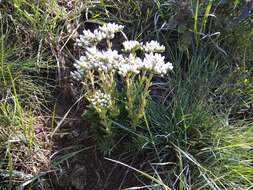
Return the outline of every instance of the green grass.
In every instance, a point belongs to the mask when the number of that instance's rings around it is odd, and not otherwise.
[[[212,91],[224,85],[234,84],[228,71],[226,75],[224,71],[232,69],[226,67],[218,68],[219,60],[201,57],[192,58],[187,72],[182,77],[180,67],[175,69],[175,76],[171,76],[167,85],[163,90],[168,91],[168,100],[161,100],[164,104],[153,102],[150,106],[147,113],[147,117],[150,123],[151,133],[147,130],[141,133],[143,140],[141,146],[148,154],[150,162],[159,163],[157,167],[153,166],[153,171],[152,175],[160,175],[162,183],[167,184],[173,189],[248,189],[252,188],[252,177],[253,171],[252,164],[252,155],[251,151],[252,145],[252,121],[232,118],[235,116],[230,113],[221,112],[220,108],[229,109],[229,105],[235,105],[245,104],[249,99],[230,99],[233,94],[227,94],[220,98],[223,100],[229,98],[230,104],[224,105],[219,101],[214,101],[219,95]],[[170,163],[169,166],[165,163]]]
[[[20,96],[16,87],[15,79],[7,65],[5,69],[9,70],[9,78],[5,77],[5,94],[1,97],[0,108],[0,145],[1,143],[0,150],[1,158],[0,167],[2,176],[1,187],[7,185],[9,190],[20,184],[26,180],[30,180],[31,176],[37,175],[40,168],[32,164],[37,161],[44,168],[48,163],[41,162],[37,157],[45,155],[51,150],[46,150],[47,142],[42,138],[36,135],[35,128],[36,126],[41,127],[39,126],[45,127],[42,118],[40,118],[37,112],[41,104],[41,101],[32,100],[37,96]],[[26,86],[19,84],[19,86],[23,91]],[[29,90],[32,86],[29,86]]]
[[[14,12],[10,18],[9,9],[5,7],[8,3],[2,6],[0,10],[8,10],[1,16],[1,43],[0,54],[1,58],[0,91],[0,153],[1,157],[0,164],[0,176],[1,180],[0,189],[14,189],[20,185],[24,187],[32,187],[33,182],[32,178],[39,177],[41,172],[47,168],[49,169],[49,160],[46,160],[49,156],[51,146],[44,136],[40,136],[36,130],[43,130],[49,132],[46,125],[46,118],[41,114],[46,112],[42,109],[48,102],[52,96],[55,88],[51,84],[56,84],[47,73],[52,62],[52,58],[46,54],[45,50],[41,48],[35,48],[36,40],[32,39],[34,31],[30,28],[35,23],[30,23],[24,32],[23,30],[29,19],[20,13]],[[13,3],[18,7],[17,2]],[[30,34],[30,39],[26,35]],[[42,160],[43,155],[46,159]]]

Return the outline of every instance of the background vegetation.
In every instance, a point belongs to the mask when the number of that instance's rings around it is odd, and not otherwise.
[[[0,189],[55,189],[64,181],[59,180],[64,165],[82,154],[86,154],[92,143],[91,149],[105,156],[113,163],[135,171],[136,183],[127,182],[123,186],[100,186],[100,189],[136,189],[141,186],[145,189],[173,189],[184,190],[207,189],[248,190],[253,188],[253,122],[253,39],[252,1],[235,0],[231,1],[222,0],[204,1],[198,0],[186,1],[182,0],[174,1],[167,0],[83,1],[45,0],[41,1],[23,0],[2,0],[0,4],[0,143]],[[164,78],[154,78],[145,118],[138,126],[136,130],[131,129],[121,117],[112,122],[117,132],[117,141],[112,145],[96,130],[99,124],[93,114],[85,112],[85,102],[82,98],[81,87],[71,80],[70,74],[74,61],[83,52],[74,46],[75,35],[85,28],[93,29],[100,23],[114,22],[125,26],[125,31],[129,39],[136,39],[140,41],[155,40],[166,46],[166,57],[173,63],[174,71]],[[67,147],[62,146],[69,133],[76,135],[75,144]],[[66,189],[85,189],[85,186],[72,184],[67,184]],[[128,158],[138,156],[142,163],[131,164]],[[73,132],[71,127],[77,124],[88,127]],[[85,131],[85,139],[92,139],[86,144],[78,140]]]

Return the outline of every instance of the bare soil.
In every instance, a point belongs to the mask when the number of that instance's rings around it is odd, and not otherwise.
[[[105,158],[96,148],[96,142],[94,135],[90,134],[90,124],[85,121],[82,116],[84,105],[80,105],[75,107],[65,119],[64,123],[60,127],[58,132],[56,133],[54,141],[54,152],[58,153],[53,157],[53,161],[60,162],[59,160],[65,160],[55,166],[59,170],[55,173],[50,175],[51,180],[53,183],[54,189],[69,190],[114,190],[123,189],[129,187],[134,187],[143,185],[134,172],[128,168],[107,160]],[[128,153],[122,154],[109,157],[112,159],[118,160],[137,168],[143,167],[144,160],[144,156],[142,155]],[[74,102],[63,97],[59,101],[56,107],[56,118],[62,118],[73,104]],[[70,158],[66,159],[67,155]]]

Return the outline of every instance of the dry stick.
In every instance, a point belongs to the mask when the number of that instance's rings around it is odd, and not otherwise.
[[[52,138],[54,134],[55,134],[58,129],[62,124],[70,112],[73,108],[84,96],[84,95],[80,97],[69,109],[65,114],[61,120],[57,125],[53,132],[52,131],[51,138]]]

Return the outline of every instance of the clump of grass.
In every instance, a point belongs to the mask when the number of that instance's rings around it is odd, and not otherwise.
[[[220,107],[225,106],[216,101],[213,89],[224,85],[224,81],[228,82],[230,77],[229,73],[224,76],[224,69],[228,69],[227,67],[221,68],[217,67],[219,60],[214,61],[212,56],[205,58],[201,57],[193,57],[187,72],[183,76],[180,67],[175,67],[174,73],[178,77],[172,77],[167,84],[162,84],[170,89],[162,88],[161,83],[159,86],[165,91],[170,92],[163,101],[165,103],[159,103],[155,101],[151,101],[147,113],[148,127],[145,122],[142,125],[143,132],[136,135],[136,139],[140,139],[135,145],[140,147],[149,157],[151,164],[151,170],[141,171],[152,176],[157,176],[161,183],[167,185],[172,189],[250,189],[252,186],[252,170],[251,161],[252,153],[249,151],[252,147],[251,130],[252,122],[233,118],[233,123],[231,123],[231,117],[223,111],[221,115]],[[150,184],[159,184],[155,179]],[[234,99],[234,103],[239,101]],[[227,96],[222,98],[228,98],[228,94]],[[151,133],[147,130],[150,129]]]
[[[5,65],[8,71],[8,77],[1,81],[1,84],[5,87],[1,89],[5,94],[1,97],[0,106],[0,119],[1,123],[0,128],[0,139],[1,149],[0,147],[1,161],[0,165],[1,171],[1,176],[2,182],[1,187],[6,185],[10,189],[15,187],[27,180],[29,180],[40,172],[49,168],[49,162],[48,157],[50,153],[51,145],[45,133],[47,133],[46,122],[43,118],[39,116],[37,112],[42,103],[33,98],[37,96],[26,96],[26,102],[24,101],[24,97],[19,95],[19,91],[16,87],[15,79],[9,68]],[[18,82],[19,88],[24,88],[27,86],[22,86]],[[23,105],[29,101],[29,105]],[[30,89],[33,86],[29,86]]]
[[[10,17],[11,6],[4,2],[0,9],[8,10],[2,14],[0,20],[1,37],[0,54],[0,87],[0,153],[1,157],[0,164],[0,176],[1,182],[0,187],[5,188],[12,189],[17,187],[24,188],[28,186],[32,186],[34,181],[40,177],[40,172],[49,170],[49,157],[52,146],[51,141],[48,137],[49,130],[47,127],[47,122],[45,117],[40,114],[44,113],[43,106],[47,104],[47,100],[52,97],[52,94],[55,87],[52,87],[53,81],[53,77],[49,76],[46,71],[47,71],[52,60],[40,46],[34,46],[34,39],[29,41],[24,30],[19,27],[24,27],[24,21],[18,22],[18,19],[29,19],[23,15],[18,18],[16,10]],[[14,4],[19,3],[15,0]],[[30,48],[38,47],[32,50]],[[29,26],[25,29],[29,30]],[[31,36],[33,36],[33,30]]]
[[[253,179],[252,177],[253,173],[252,162],[252,152],[249,150],[252,149],[252,136],[251,138],[252,130],[252,122],[240,121],[235,124],[231,125],[227,125],[225,124],[213,131],[212,135],[213,141],[213,147],[207,147],[205,151],[209,151],[213,153],[211,157],[211,165],[208,166],[208,162],[204,164],[219,178],[222,184],[228,189],[248,189],[252,188],[253,183]],[[216,156],[215,158],[212,156]]]

